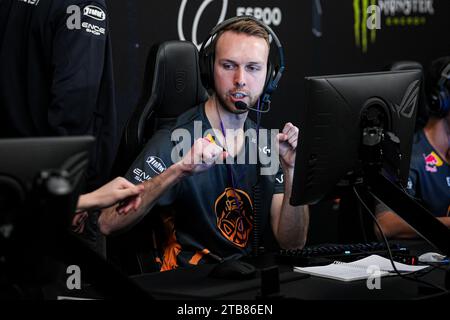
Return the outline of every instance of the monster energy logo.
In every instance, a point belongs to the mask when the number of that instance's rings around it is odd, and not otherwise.
[[[369,44],[374,44],[377,36],[377,30],[381,29],[381,13],[386,17],[382,25],[389,27],[415,27],[425,25],[427,21],[427,16],[434,15],[434,0],[353,0],[354,20],[354,25],[355,45],[361,49],[363,53],[367,53]]]
[[[354,18],[354,28],[355,42],[357,47],[361,48],[362,52],[366,53],[368,49],[369,40],[372,45],[376,41],[376,37],[377,29],[380,29],[380,15],[376,5],[376,0],[353,0]],[[372,15],[369,18],[369,13]]]

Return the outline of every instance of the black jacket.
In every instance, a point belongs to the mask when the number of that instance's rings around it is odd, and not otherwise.
[[[95,150],[92,150],[90,167],[88,171],[88,189],[94,189],[108,180],[112,163],[115,157],[117,141],[117,131],[111,49],[105,0],[0,0],[0,137],[26,137],[80,135],[94,135],[97,139]]]

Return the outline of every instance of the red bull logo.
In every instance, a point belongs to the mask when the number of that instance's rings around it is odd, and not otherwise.
[[[433,173],[437,172],[439,166],[440,168],[443,164],[443,162],[440,158],[435,152],[431,152],[430,154],[426,156],[424,155],[425,164],[425,168],[427,172],[431,172]]]

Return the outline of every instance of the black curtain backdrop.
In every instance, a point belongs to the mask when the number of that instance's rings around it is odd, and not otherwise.
[[[157,42],[175,39],[184,39],[200,45],[210,29],[217,24],[222,15],[224,19],[244,13],[255,15],[271,26],[280,39],[285,49],[287,69],[281,81],[279,89],[273,96],[273,108],[270,114],[263,117],[263,125],[268,128],[281,128],[287,120],[298,124],[298,108],[306,103],[303,82],[304,76],[378,71],[385,70],[390,63],[401,60],[417,60],[426,66],[437,57],[450,54],[450,42],[447,34],[450,30],[450,0],[303,0],[299,1],[277,0],[181,0],[158,1],[138,0],[108,0],[108,7],[111,21],[110,26],[112,35],[117,101],[121,129],[138,101],[142,88],[146,57],[151,46]],[[336,216],[331,209],[331,204],[322,204],[313,208],[309,243],[331,241],[335,239]],[[381,30],[369,30],[365,25],[369,17],[365,13],[368,6],[374,4],[381,8],[380,16]]]

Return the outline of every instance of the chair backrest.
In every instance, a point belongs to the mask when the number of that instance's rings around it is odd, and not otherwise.
[[[198,50],[191,42],[177,41],[169,41],[153,46],[149,54],[144,79],[144,83],[140,101],[133,112],[125,127],[113,171],[114,176],[124,175],[156,130],[173,124],[178,116],[188,109],[206,101],[208,97],[206,92],[201,83],[198,62]],[[162,238],[159,216],[155,213],[147,216],[129,232],[108,238],[107,249],[108,259],[128,274],[143,273],[160,270],[154,261],[158,256],[157,247],[154,243],[156,238]]]
[[[173,40],[154,45],[148,56],[141,99],[134,110],[125,127],[113,171],[114,176],[125,174],[127,170],[156,130],[173,123],[177,116],[190,108],[207,100],[207,93],[201,83],[198,62],[198,49],[190,42]]]
[[[422,71],[422,80],[419,97],[418,106],[418,110],[416,122],[416,131],[424,127],[429,118],[429,114],[425,90],[425,76],[424,72],[425,72],[424,68],[422,64],[416,61],[404,60],[400,60],[402,61],[397,61],[391,64],[388,69],[392,71],[411,70],[415,70],[417,69]]]

